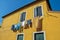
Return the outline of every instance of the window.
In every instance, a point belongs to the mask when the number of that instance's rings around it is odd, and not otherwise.
[[[34,8],[34,17],[40,16],[38,17],[42,16],[42,6],[41,6]]]
[[[44,37],[44,32],[40,32],[38,33],[34,33],[34,40],[45,40]]]
[[[17,37],[17,40],[23,40],[24,38],[23,39],[23,34],[19,34]]]
[[[23,22],[25,20],[26,12],[23,12],[21,15],[20,21]]]

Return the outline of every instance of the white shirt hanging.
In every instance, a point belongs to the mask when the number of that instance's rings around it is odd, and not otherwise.
[[[25,26],[25,21],[23,21],[21,26]]]

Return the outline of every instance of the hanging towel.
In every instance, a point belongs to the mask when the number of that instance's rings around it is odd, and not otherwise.
[[[11,30],[14,30],[14,25],[12,25]]]
[[[11,31],[12,30],[19,30],[21,26],[21,24],[19,22],[18,24],[12,25]]]
[[[27,20],[27,24],[30,25],[32,23],[31,20]]]
[[[17,25],[17,30],[19,30],[21,26],[21,24],[19,22]]]

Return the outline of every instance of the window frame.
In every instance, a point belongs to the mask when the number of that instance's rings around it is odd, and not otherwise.
[[[18,36],[19,35],[23,35],[23,40],[24,40],[24,33],[18,33],[16,37],[16,40],[17,40]]]
[[[24,22],[22,21],[21,20],[21,16],[24,12],[21,12],[21,13],[19,17],[19,22]],[[26,10],[25,12],[25,19],[26,21]]]
[[[46,40],[46,36],[45,31],[41,31],[37,32],[33,32],[33,40],[34,40],[34,34],[39,33],[43,33],[44,35],[44,40]]]
[[[35,8],[36,8],[41,6],[42,12],[42,16],[39,17],[42,17],[44,16],[43,5],[38,6],[34,7],[33,11]],[[37,18],[35,16],[35,12],[34,10],[33,17],[33,18]],[[38,17],[40,16],[36,16]]]

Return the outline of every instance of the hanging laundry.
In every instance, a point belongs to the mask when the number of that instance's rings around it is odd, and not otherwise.
[[[21,26],[25,26],[25,21],[23,21],[21,25]]]

